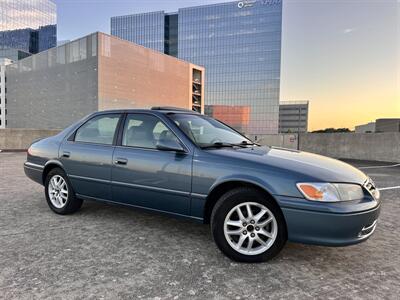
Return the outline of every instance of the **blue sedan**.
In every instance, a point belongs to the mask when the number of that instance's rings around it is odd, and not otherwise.
[[[246,262],[257,262],[269,260],[279,253],[287,241],[330,246],[343,246],[362,242],[369,238],[375,230],[380,210],[379,192],[372,180],[359,170],[343,162],[318,155],[297,151],[257,145],[241,134],[215,119],[193,112],[179,109],[158,107],[148,110],[119,110],[96,112],[64,130],[57,135],[34,142],[29,149],[24,167],[27,177],[45,186],[45,196],[50,209],[59,214],[70,214],[79,210],[84,200],[106,201],[187,218],[210,224],[213,237],[220,250],[233,260]]]

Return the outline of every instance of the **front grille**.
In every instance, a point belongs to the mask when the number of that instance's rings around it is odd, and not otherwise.
[[[364,184],[365,189],[375,198],[373,199],[379,200],[380,196],[380,193],[378,189],[377,189],[375,184],[371,178],[368,178]]]

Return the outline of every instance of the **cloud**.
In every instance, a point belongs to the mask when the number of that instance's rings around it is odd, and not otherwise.
[[[347,28],[343,30],[344,35],[345,34],[348,34],[356,30],[356,28]]]

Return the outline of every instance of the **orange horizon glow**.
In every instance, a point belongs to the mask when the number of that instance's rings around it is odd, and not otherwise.
[[[366,124],[380,118],[400,118],[400,19],[399,15],[400,3],[395,0],[385,1],[284,1],[283,17],[281,86],[280,101],[309,100],[309,131],[328,128],[346,128],[353,129],[357,125]]]
[[[362,96],[360,99],[360,95],[348,95],[340,96],[340,100],[326,99],[326,101],[310,101],[309,108],[309,131],[311,131],[328,128],[348,128],[353,131],[355,126],[373,122],[377,119],[386,118],[400,118],[400,97],[395,95],[385,97],[384,95],[371,95],[360,93]]]

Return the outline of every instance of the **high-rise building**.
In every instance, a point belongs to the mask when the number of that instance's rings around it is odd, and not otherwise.
[[[229,124],[248,134],[255,134],[278,133],[279,119],[279,98],[280,82],[281,48],[282,4],[281,0],[248,0],[185,8],[180,9],[175,13],[156,12],[115,17],[111,18],[111,34],[119,37],[205,67],[207,69],[206,80],[205,102],[208,113],[217,111],[219,116],[224,115]],[[232,107],[241,107],[240,113]],[[244,113],[250,117],[241,118]],[[239,115],[238,119],[231,114]]]
[[[303,133],[308,131],[308,123],[309,105],[309,101],[284,101],[280,102],[279,113],[279,133]]]
[[[25,54],[34,54],[56,46],[57,42],[56,9],[56,5],[53,1],[47,0],[0,0],[0,57],[5,57],[14,59],[23,58]],[[9,52],[11,48],[13,51]]]

